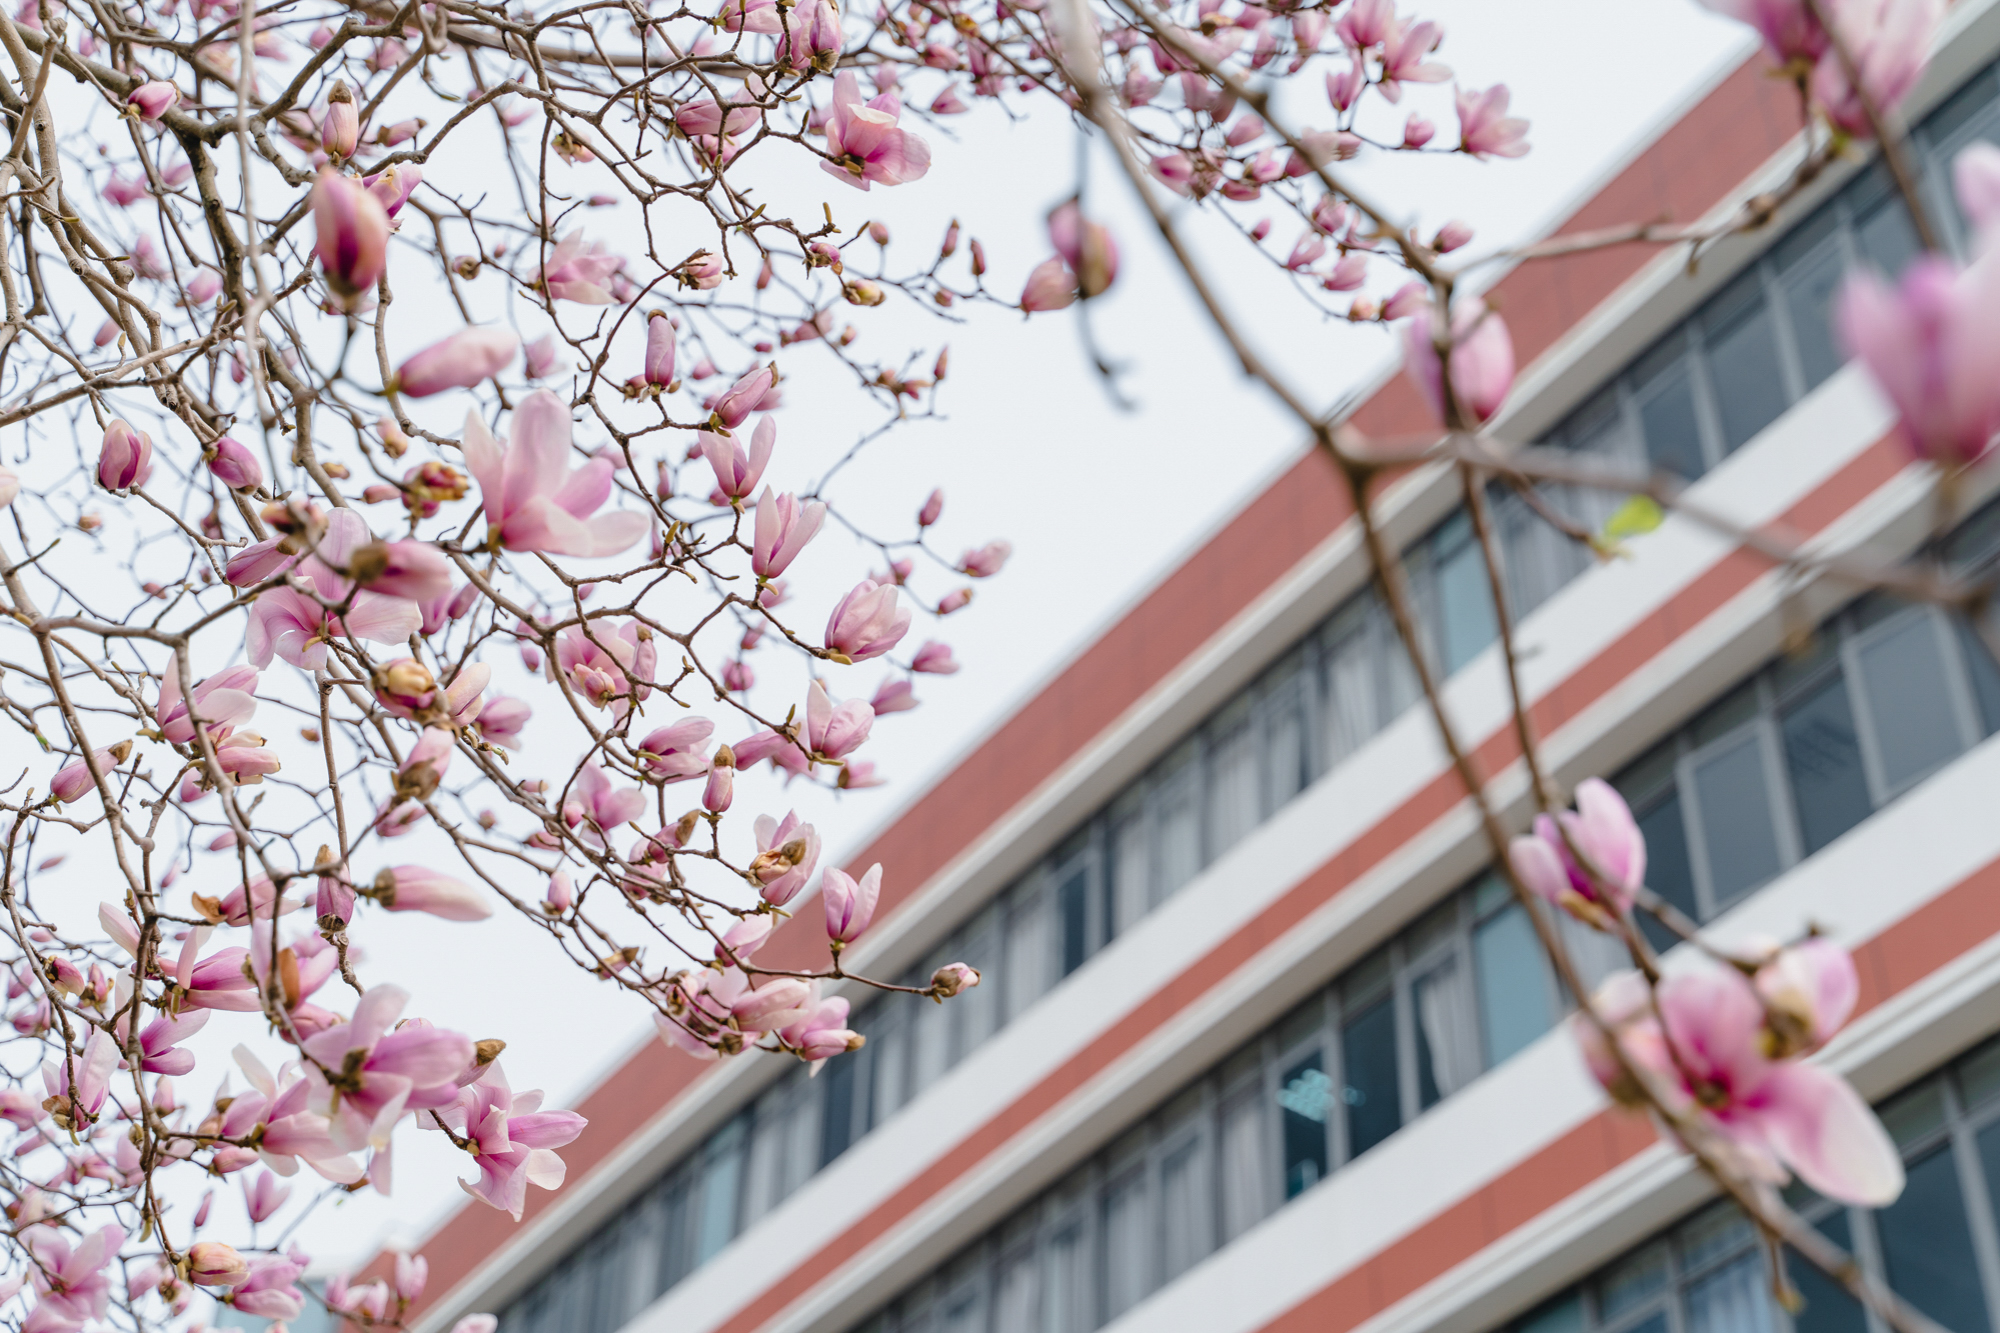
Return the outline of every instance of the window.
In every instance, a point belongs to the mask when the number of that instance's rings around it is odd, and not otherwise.
[[[1252,700],[1245,697],[1213,723],[1210,730],[1208,796],[1208,847],[1219,857],[1257,826],[1262,816],[1260,788],[1259,738],[1253,729]]]
[[[1532,1042],[1553,1025],[1556,1010],[1552,974],[1525,908],[1512,901],[1504,884],[1490,879],[1480,887],[1497,889],[1501,905],[1474,929],[1473,946],[1479,989],[1478,1004],[1486,1065],[1497,1065]]]
[[[1461,510],[1442,525],[1432,540],[1436,552],[1434,570],[1437,625],[1435,632],[1441,666],[1447,675],[1457,671],[1496,639],[1498,631],[1487,569],[1468,516]]]
[[[1690,760],[1689,780],[1694,791],[1712,903],[1716,911],[1775,875],[1784,864],[1771,804],[1763,729],[1755,722]]]
[[[1965,745],[1954,689],[1947,675],[1945,650],[1937,618],[1924,608],[1911,608],[1862,635],[1856,649],[1857,664],[1871,716],[1876,720],[1875,739],[1880,756],[1880,780],[1886,792],[1898,791],[1932,771],[1957,754]]]
[[[1648,376],[1642,362],[1642,386],[1635,391],[1638,413],[1649,459],[1654,467],[1691,480],[1700,477],[1707,469],[1690,359],[1686,358],[1680,345],[1668,345],[1652,356],[1653,372]]]
[[[1105,1251],[1104,1276],[1104,1303],[1106,1320],[1112,1319],[1139,1302],[1150,1289],[1153,1216],[1149,1209],[1142,1143],[1135,1151],[1128,1151],[1128,1162],[1105,1190],[1102,1227]]]
[[[1703,329],[1709,375],[1721,424],[1724,452],[1733,452],[1779,416],[1789,404],[1786,372],[1780,356],[1774,308],[1767,303],[1761,266],[1753,266],[1712,301]]]
[[[1332,1082],[1324,1070],[1320,1051],[1314,1050],[1284,1072],[1277,1098],[1280,1110],[1285,1198],[1291,1198],[1311,1187],[1328,1174],[1331,1161],[1328,1140],[1329,1113],[1333,1103]]]
[[[1872,810],[1859,740],[1856,732],[1845,681],[1838,673],[1830,672],[1803,691],[1783,712],[1781,723],[1788,775],[1805,854],[1816,852],[1865,818]]]
[[[1199,745],[1192,741],[1168,758],[1163,764],[1152,793],[1153,847],[1157,860],[1154,902],[1169,897],[1198,873],[1202,864]]]
[[[1402,1124],[1396,1052],[1395,1014],[1393,996],[1385,991],[1366,1003],[1353,1008],[1341,1031],[1344,1079],[1341,1097],[1345,1107],[1349,1157],[1358,1156],[1396,1131]]]

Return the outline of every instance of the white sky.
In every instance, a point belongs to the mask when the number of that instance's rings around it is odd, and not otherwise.
[[[1299,433],[1241,379],[1119,182],[1099,162],[1090,185],[1093,210],[1113,224],[1125,257],[1116,289],[1091,309],[1099,347],[1127,370],[1122,384],[1138,410],[1113,408],[1079,348],[1074,310],[1023,319],[985,310],[954,331],[945,420],[899,431],[842,480],[835,494],[865,523],[900,536],[932,484],[948,495],[939,544],[945,556],[1000,536],[1016,550],[1004,576],[980,584],[974,607],[935,629],[965,665],[957,676],[918,678],[921,709],[882,720],[865,752],[892,780],[875,792],[800,801],[837,863],[989,730],[1303,447]],[[1481,164],[1453,157],[1394,162],[1366,174],[1371,187],[1430,228],[1453,216],[1473,222],[1479,250],[1536,233],[1751,41],[1746,34],[1685,0],[1432,0],[1411,10],[1444,23],[1443,58],[1469,88],[1507,82],[1516,114],[1531,118],[1533,153],[1518,162]],[[547,1087],[552,1106],[567,1106],[651,1031],[644,1012],[558,963],[524,926],[500,919],[470,927],[409,916],[379,934],[356,927],[377,971],[416,993],[411,1012],[510,1045],[505,1061],[515,1088]],[[933,137],[934,168],[920,184],[858,195],[814,170],[768,188],[815,214],[825,198],[846,232],[868,216],[883,218],[898,237],[937,237],[954,214],[989,245],[995,290],[1014,295],[1028,268],[1048,254],[1041,215],[1075,188],[1074,132],[1051,116],[1012,125],[986,108],[953,121],[958,143]],[[395,1198],[355,1195],[307,1220],[299,1239],[325,1263],[364,1259],[384,1241],[412,1244],[459,1202],[463,1158],[436,1136],[399,1132]],[[1254,273],[1230,295],[1265,350],[1326,404],[1379,372],[1390,353],[1385,337],[1304,318],[1272,273]],[[815,376],[808,370],[789,385],[772,478],[779,487],[802,487],[851,441],[852,426],[810,415]],[[825,561],[839,568],[794,579],[802,604],[823,605],[856,577],[852,561]],[[804,681],[767,652],[756,663],[771,676],[761,701],[781,715]],[[849,668],[834,692],[868,696],[885,673],[875,664]],[[1300,121],[1329,119],[1317,76],[1291,102]],[[1452,135],[1448,90],[1420,89],[1413,101]],[[933,345],[939,334],[928,320],[903,319],[882,336]],[[183,1096],[207,1096],[218,1061],[208,1057]],[[419,419],[451,432],[454,413],[441,407]],[[591,234],[616,233],[618,220],[590,214]],[[1295,236],[1281,223],[1269,244],[1282,256]],[[737,808],[764,792],[741,782]],[[848,539],[829,528],[818,543],[833,548]],[[720,738],[737,740],[741,724],[723,723]],[[934,635],[920,623],[908,646]]]

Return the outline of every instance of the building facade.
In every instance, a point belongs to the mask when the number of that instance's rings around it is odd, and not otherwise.
[[[592,1120],[561,1193],[532,1201],[526,1222],[468,1208],[425,1244],[433,1278],[422,1333],[476,1309],[500,1313],[502,1333],[1085,1333],[1100,1329],[1264,1333],[1883,1333],[1857,1305],[1792,1263],[1803,1312],[1776,1304],[1769,1256],[1684,1159],[1604,1102],[1561,1027],[1567,1002],[1487,854],[1369,577],[1340,484],[1322,458],[1303,456],[854,859],[884,862],[892,892],[854,964],[879,976],[968,961],[986,980],[946,1006],[885,1002],[856,1012],[868,1046],[813,1078],[777,1059],[703,1066],[655,1045],[636,1053],[579,1107]],[[1649,839],[1651,885],[1725,944],[1819,927],[1856,951],[1862,1012],[1823,1057],[1878,1102],[1910,1166],[1904,1199],[1875,1214],[1796,1198],[1817,1224],[1954,1333],[2000,1329],[2000,1044],[2000,759],[2000,672],[1969,627],[1935,610],[1791,572],[1683,516],[1632,542],[1630,558],[1597,563],[1496,490],[1508,590],[1546,759],[1565,782],[1603,773],[1625,792]],[[1887,436],[1890,414],[1831,336],[1829,303],[1852,265],[1897,272],[1917,254],[1910,218],[1878,166],[1830,171],[1761,233],[1716,247],[1690,275],[1683,255],[1629,247],[1518,269],[1498,284],[1524,369],[1499,436],[1609,465],[1654,465],[1684,476],[1703,509],[1821,550],[1907,555],[1934,533],[1935,493]],[[1384,498],[1450,708],[1511,820],[1529,813],[1485,581],[1452,474],[1433,468],[1401,478]],[[1558,229],[1638,219],[1722,217],[1797,161],[1796,106],[1757,58],[1718,77]],[[2000,3],[1962,0],[1910,113],[1931,211],[1964,249],[1947,163],[1969,141],[2000,138]],[[1936,558],[1962,570],[2000,564],[2000,472],[1963,486]],[[1427,412],[1399,378],[1377,388],[1355,425],[1385,439],[1424,430]],[[823,964],[824,938],[808,911],[759,955],[774,966]],[[1545,501],[1595,527],[1617,497],[1552,489]],[[1600,939],[1570,930],[1587,972],[1615,966]]]

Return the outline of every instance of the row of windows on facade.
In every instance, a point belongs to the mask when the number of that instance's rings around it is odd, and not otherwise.
[[[683,1228],[682,1252],[633,1289],[632,1301],[650,1283],[675,1282],[914,1096],[1417,701],[1416,674],[1373,587],[1353,595],[1327,621],[947,941],[905,980],[918,983],[946,960],[979,967],[985,981],[947,1006],[877,1005],[855,1019],[870,1041],[861,1058],[836,1060],[812,1083],[796,1071],[667,1173],[655,1194],[742,1198]],[[1843,265],[1861,260],[1898,270],[1914,251],[1906,212],[1876,172],[1859,176],[1552,434],[1549,444],[1700,474],[1838,367],[1827,307]],[[1498,633],[1481,554],[1463,511],[1449,516],[1405,555],[1427,653],[1447,676],[1482,652]],[[1766,846],[1737,861],[1727,814],[1755,826],[1755,810],[1711,815],[1677,877],[1670,853],[1660,887],[1687,910],[1719,903],[1821,844],[1864,807],[1845,789],[1829,813],[1773,821]],[[1525,616],[1589,566],[1591,558],[1512,493],[1493,490],[1494,520],[1512,611]],[[1764,778],[1768,815],[1786,804],[1770,744],[1721,755],[1702,740],[1687,757],[1695,799],[1684,807],[1657,782],[1645,791],[1649,833],[1700,820],[1699,807]],[[1947,174],[1934,168],[1971,137],[2000,133],[2000,70],[1988,69],[1930,116],[1916,134],[1927,190]],[[1922,764],[1881,750],[1904,735],[1896,731],[1854,737],[1849,748],[1867,753],[1870,799],[1913,779]],[[1600,526],[1617,497],[1583,489],[1553,488],[1543,499],[1586,530]],[[1961,741],[1972,729],[1962,690],[1932,695],[1955,708]],[[1904,747],[1919,757],[1943,752],[1939,732]],[[567,1259],[536,1288],[564,1287]],[[1791,789],[1803,799],[1816,789],[1798,768]],[[1754,409],[1736,395],[1741,387],[1766,395]],[[1703,840],[1721,849],[1713,859],[1699,853]],[[1821,704],[1834,717],[1844,697]]]
[[[1991,1041],[1877,1108],[1903,1154],[1909,1182],[1899,1200],[1881,1211],[1848,1208],[1815,1198],[1797,1185],[1787,1200],[1832,1241],[1858,1258],[1865,1272],[1952,1333],[1990,1333],[2000,1322],[2000,1136],[2000,1042]],[[1787,1250],[1786,1275],[1804,1301],[1801,1310],[1789,1315],[1774,1298],[1770,1259],[1741,1212],[1728,1203],[1708,1207],[1510,1326],[1506,1333],[1889,1333],[1840,1286]]]
[[[866,1333],[1086,1333],[1111,1319],[1279,1206],[1545,1033],[1567,1007],[1523,911],[1494,876],[1484,875],[1064,1182],[895,1303]],[[1808,647],[1757,672],[1613,779],[1623,791],[1645,795],[1651,884],[1697,920],[1707,920],[1879,809],[2000,726],[2000,674],[1978,641],[1937,611],[1868,598],[1829,620]],[[1960,568],[1989,567],[2000,541],[2000,504],[1963,525],[1950,550]],[[1623,961],[1612,941],[1560,919],[1585,979],[1593,982]],[[1762,867],[1754,877],[1733,873],[1743,860]],[[1737,769],[1715,757],[1754,754]]]

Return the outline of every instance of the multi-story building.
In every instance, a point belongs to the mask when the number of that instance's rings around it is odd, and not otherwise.
[[[890,1001],[857,1012],[868,1046],[809,1080],[796,1064],[754,1057],[707,1067],[651,1044],[589,1095],[565,1190],[533,1200],[525,1223],[469,1207],[431,1238],[427,1333],[472,1310],[500,1311],[506,1333],[1087,1333],[1102,1328],[1242,1333],[1798,1333],[1883,1333],[1848,1299],[1794,1266],[1806,1306],[1790,1316],[1772,1299],[1771,1259],[1696,1170],[1591,1084],[1560,1021],[1566,1006],[1522,912],[1487,872],[1488,853],[1375,596],[1341,484],[1323,458],[1305,453],[854,859],[888,866],[889,902],[854,959],[879,976],[969,961],[986,980],[947,1006]],[[1964,624],[1821,575],[1782,572],[1738,541],[1678,515],[1600,564],[1497,495],[1534,719],[1561,779],[1610,774],[1644,822],[1655,888],[1727,943],[1820,927],[1856,951],[1864,987],[1859,1017],[1822,1057],[1879,1104],[1910,1165],[1902,1201],[1876,1214],[1797,1199],[1828,1232],[1954,1333],[2000,1328],[2000,1045],[2000,895],[2000,674]],[[1702,509],[1823,551],[1904,555],[1929,543],[1939,514],[1929,479],[1887,437],[1889,414],[1829,331],[1829,302],[1850,265],[1899,270],[1916,253],[1909,216],[1881,170],[1859,161],[1826,174],[1767,227],[1702,255],[1629,246],[1519,268],[1497,285],[1525,369],[1497,433],[1507,440],[1680,472]],[[1784,179],[1799,154],[1795,101],[1757,57],[1720,77],[1604,181],[1560,230],[1638,219],[1718,217]],[[1484,583],[1452,473],[1433,467],[1401,478],[1385,498],[1453,713],[1517,823],[1528,811]],[[1972,138],[2000,133],[2000,3],[1963,0],[1909,113],[1930,210],[1963,249],[1945,164]],[[1965,568],[2000,560],[1999,474],[1961,486],[1937,558]],[[1380,439],[1429,428],[1414,391],[1386,379],[1355,420]],[[810,911],[758,959],[816,965],[826,946]],[[1599,522],[1615,499],[1551,492],[1581,522]],[[1578,933],[1587,968],[1613,962]]]

